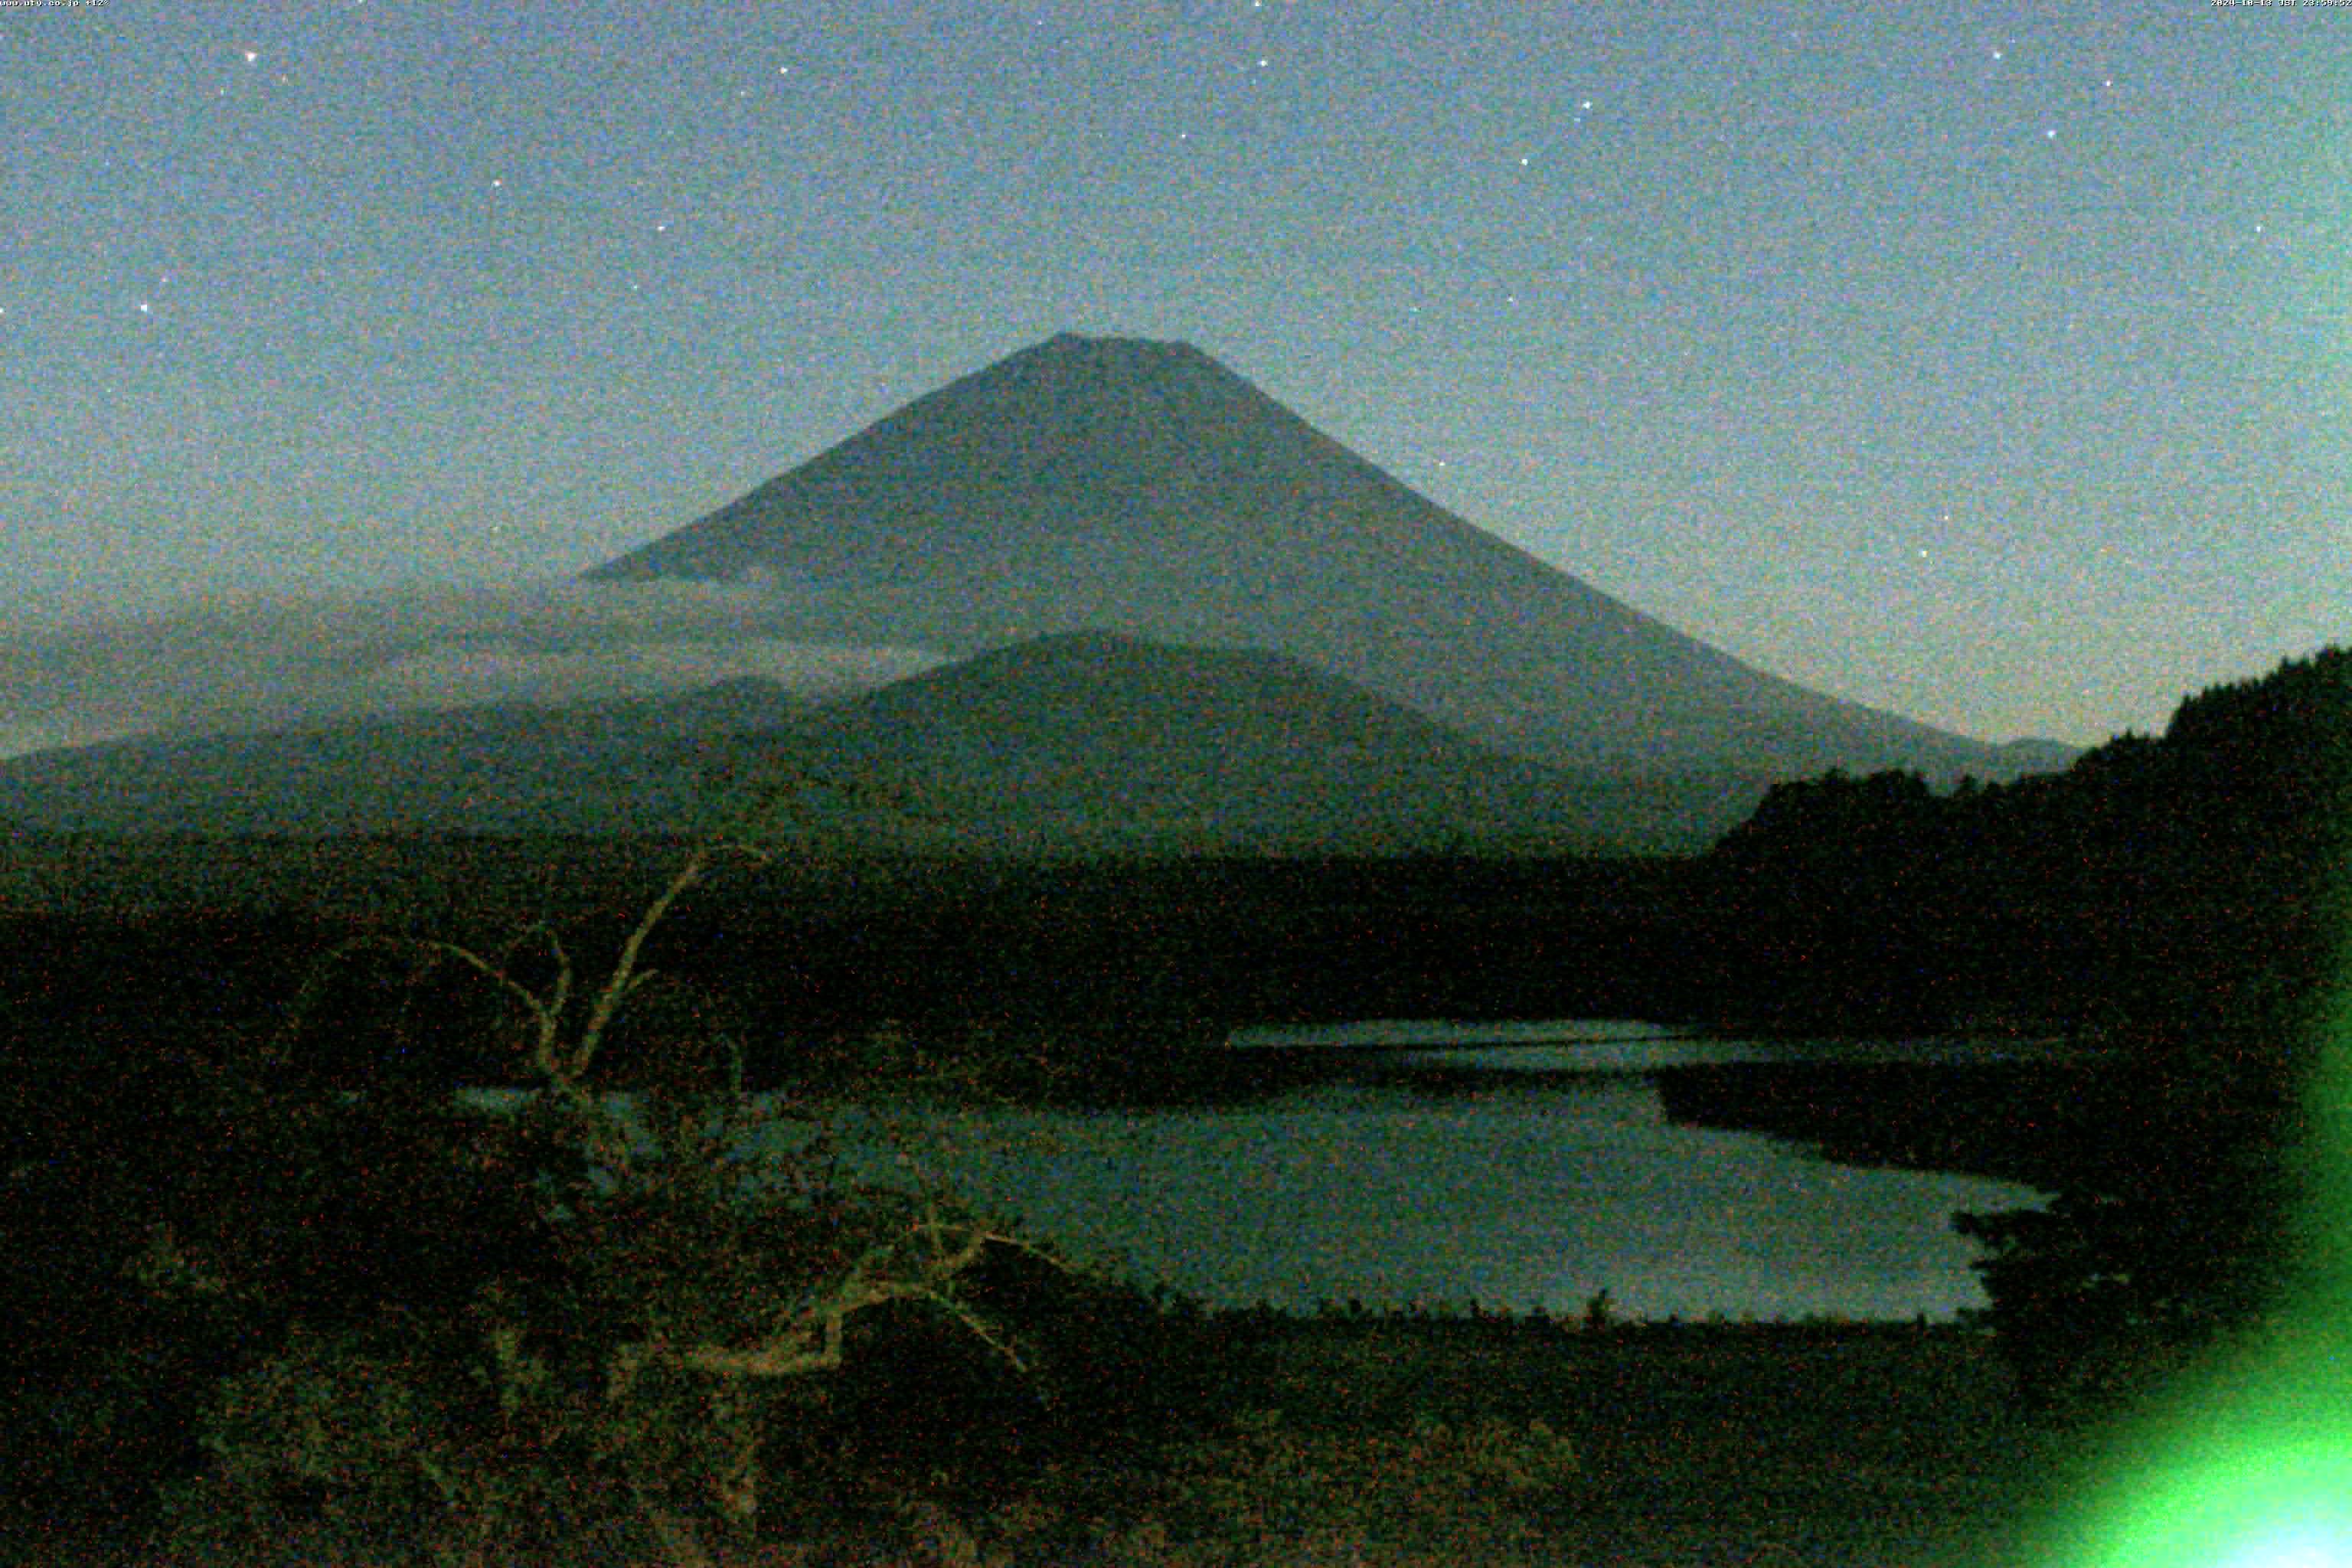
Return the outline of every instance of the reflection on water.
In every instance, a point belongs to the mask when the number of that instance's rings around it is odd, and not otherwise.
[[[1728,1063],[1760,1059],[1755,1048],[1745,1042],[1698,1040],[1677,1037],[1653,1037],[1563,1045],[1535,1044],[1434,1049],[1412,1048],[1376,1053],[1380,1060],[1402,1066],[1493,1074],[1544,1075],[1647,1072],[1690,1063]]]
[[[1882,1039],[1786,1038],[1765,1040],[1717,1037],[1643,1020],[1590,1019],[1477,1021],[1408,1019],[1377,1019],[1323,1024],[1255,1026],[1232,1032],[1226,1044],[1236,1048],[1320,1048],[1365,1053],[1366,1061],[1521,1074],[1648,1072],[1676,1066],[1768,1062],[1986,1062],[2047,1056],[2058,1042],[1953,1037]]]
[[[1586,1045],[1694,1039],[1693,1032],[1644,1020],[1591,1019],[1523,1020],[1384,1019],[1250,1026],[1232,1031],[1225,1043],[1234,1047],[1378,1047]]]

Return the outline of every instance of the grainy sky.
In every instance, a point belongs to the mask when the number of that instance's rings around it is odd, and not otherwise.
[[[0,592],[17,616],[244,598],[544,583],[678,527],[938,384],[1062,329],[1189,340],[1440,503],[1641,609],[1779,674],[1980,736],[2095,740],[2162,723],[2178,695],[2352,634],[2352,5],[1706,5],[1408,0],[797,0],[773,5],[5,3],[0,28]]]

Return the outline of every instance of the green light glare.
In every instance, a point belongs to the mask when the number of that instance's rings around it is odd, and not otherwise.
[[[2220,1568],[2340,1568],[2352,1559],[2352,1536],[2338,1522],[2324,1527],[2297,1528],[2253,1537],[2248,1545],[2223,1560]]]
[[[2109,1508],[2095,1517],[2083,1546],[2056,1559],[2075,1568],[2352,1568],[2352,1450],[2340,1433],[2305,1445],[2283,1446],[2265,1439],[2256,1426],[2241,1432],[2210,1431],[2210,1443],[2187,1445],[2177,1465],[2123,1477]]]
[[[2189,1377],[2108,1438],[2101,1468],[2076,1494],[2042,1561],[2047,1568],[2352,1568],[2352,966],[2342,956],[2303,1093],[2305,1135],[2294,1237],[2300,1284],[2259,1332]]]

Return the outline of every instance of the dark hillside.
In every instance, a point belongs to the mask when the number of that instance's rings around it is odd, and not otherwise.
[[[2332,647],[2258,679],[2213,689],[2184,700],[2162,738],[2126,736],[2084,756],[2063,774],[1937,795],[1916,775],[1833,776],[1777,787],[1753,819],[1721,841],[1706,868],[1724,966],[1712,989],[1727,1016],[1780,1024],[1933,1027],[2004,1020],[2062,1027],[2095,1053],[2068,1070],[2087,1075],[2082,1091],[1983,1131],[1945,1126],[1916,1092],[1857,1114],[1857,1084],[1749,1083],[1685,1083],[1712,1119],[1848,1144],[1880,1144],[1894,1122],[1932,1141],[1957,1135],[2058,1194],[2048,1209],[1962,1218],[1990,1251],[1982,1267],[2002,1338],[2032,1392],[2062,1404],[2125,1397],[2157,1369],[2281,1310],[2305,1277],[2291,1215],[2319,1121],[2304,1105],[2333,1036],[2328,1007],[2342,996],[2352,803],[2352,652]]]
[[[960,847],[1064,855],[1092,849],[1211,852],[1396,852],[1462,845],[1521,850],[1598,848],[1621,814],[1605,812],[1603,787],[1481,746],[1412,710],[1283,656],[1242,650],[1176,647],[1091,632],[1019,644],[829,705],[769,742],[824,773],[877,771],[917,783],[927,808],[943,818]],[[756,774],[763,750],[755,741],[738,763]]]
[[[1832,775],[1775,787],[1753,817],[1722,839],[1708,859],[1740,973],[1728,1006],[1793,1023],[1872,1017],[1925,1027],[2015,1015],[2065,1024],[2195,1029],[2213,1023],[2294,1025],[2342,932],[2347,825],[2352,823],[2352,652],[2331,648],[2259,679],[2214,689],[2185,700],[2161,739],[2127,734],[2083,756],[2065,773],[1937,794],[1917,774]]]

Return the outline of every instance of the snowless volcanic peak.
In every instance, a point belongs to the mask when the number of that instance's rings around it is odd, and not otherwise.
[[[1034,571],[1078,567],[1087,545],[1152,547],[1174,568],[1173,544],[1280,547],[1280,525],[1310,525],[1356,486],[1394,484],[1191,345],[1064,334],[936,391],[730,506],[599,571],[605,576],[732,576],[768,566],[785,583],[835,588],[1017,562]]]
[[[1728,771],[1761,774],[1897,766],[1997,778],[2016,771],[1996,748],[1819,694],[1754,669],[1624,605],[1446,511],[1328,437],[1209,355],[1187,344],[1061,334],[950,384],[720,510],[591,573],[605,580],[671,577],[767,581],[806,637],[973,652],[1050,633],[1093,629],[1171,643],[1266,649],[1294,657],[1427,714],[1483,743],[1540,761],[1652,771]]]

